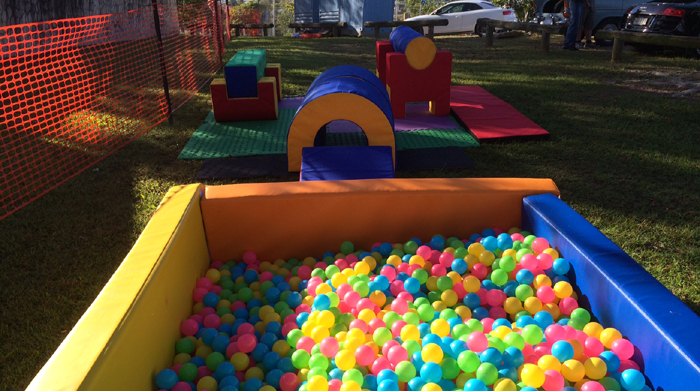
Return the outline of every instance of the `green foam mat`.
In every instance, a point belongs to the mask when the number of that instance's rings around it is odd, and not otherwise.
[[[249,121],[218,123],[214,120],[213,111],[208,115],[203,123],[193,135],[180,154],[178,159],[207,159],[246,156],[281,154],[286,154],[286,142],[287,132],[297,109],[279,109],[279,120]],[[477,140],[463,129],[441,129],[437,130],[423,130],[395,132],[397,150],[445,147],[479,147]],[[351,133],[326,133],[326,143],[330,146],[359,146],[368,145],[364,133],[353,132]]]

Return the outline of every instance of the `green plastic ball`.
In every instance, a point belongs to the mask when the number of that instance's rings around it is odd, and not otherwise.
[[[349,241],[346,241],[341,244],[340,249],[342,253],[348,255],[348,254],[352,254],[355,250],[355,247],[353,243]]]
[[[411,362],[407,361],[403,361],[396,364],[395,372],[398,376],[398,380],[402,382],[407,382],[416,377],[416,368]]]
[[[491,281],[495,284],[499,286],[501,286],[505,285],[508,281],[508,273],[501,269],[497,269],[499,270],[494,270],[491,274]]]
[[[185,382],[193,382],[197,378],[198,374],[198,369],[196,365],[192,363],[184,363],[180,368],[178,372],[178,377],[180,381]]]
[[[305,350],[296,350],[292,356],[292,363],[294,367],[298,369],[307,368],[308,366],[311,355]]]
[[[176,344],[176,351],[177,353],[181,353],[192,354],[194,351],[195,345],[193,341],[191,339],[187,338],[181,338]]]
[[[491,385],[495,383],[498,378],[498,371],[497,367],[492,364],[488,362],[480,364],[476,371],[476,378],[483,382],[487,385]]]
[[[471,373],[477,370],[481,363],[479,358],[477,354],[469,350],[467,350],[459,354],[457,361],[459,368],[466,373]]]
[[[450,277],[444,276],[441,277],[437,279],[437,288],[442,292],[446,291],[447,290],[452,289],[453,285],[453,281]]]
[[[531,324],[524,327],[522,331],[522,336],[525,342],[531,345],[535,345],[540,343],[543,338],[543,332],[539,325]]]
[[[450,357],[444,357],[439,364],[442,369],[443,377],[450,380],[454,379],[458,376],[460,372],[460,368],[456,360]]]

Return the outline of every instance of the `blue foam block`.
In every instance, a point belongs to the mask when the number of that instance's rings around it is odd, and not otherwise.
[[[224,67],[224,77],[226,81],[227,93],[229,98],[239,98],[258,97],[257,83],[260,78],[264,76],[264,71],[267,64],[266,59],[266,53],[265,49],[253,49],[255,50],[240,51],[235,54]]]
[[[394,178],[394,172],[392,152],[392,148],[388,146],[367,146],[361,147],[350,146],[346,147],[308,147],[302,149],[302,160],[300,176],[300,181],[339,180],[369,179],[382,178]]]
[[[638,350],[632,359],[639,365],[647,377],[647,385],[658,391],[683,390],[697,388],[700,382],[700,340],[697,336],[700,329],[700,318],[628,255],[585,219],[556,197],[550,194],[523,198],[523,228],[546,238],[572,265],[569,277],[579,291],[581,302],[590,304],[589,309],[603,326],[616,328],[636,346]]]

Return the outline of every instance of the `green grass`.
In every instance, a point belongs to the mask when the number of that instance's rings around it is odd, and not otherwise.
[[[468,170],[427,171],[410,174],[415,177],[551,177],[561,189],[561,198],[613,240],[690,307],[700,314],[700,177],[700,129],[698,111],[700,100],[698,93],[672,97],[684,89],[677,80],[699,80],[700,60],[666,56],[649,57],[625,51],[623,64],[611,64],[609,50],[566,52],[557,49],[562,37],[554,37],[551,53],[540,53],[538,39],[526,37],[495,41],[496,48],[486,49],[482,39],[467,37],[438,38],[437,47],[454,52],[453,84],[479,84],[552,133],[549,141],[486,144],[466,151],[478,166]],[[175,126],[163,124],[36,201],[0,222],[0,374],[2,391],[24,389],[76,323],[127,254],[169,187],[193,181],[202,162],[177,159],[178,154],[211,109],[207,87],[175,113]],[[228,43],[225,61],[237,50],[266,48],[269,61],[282,63],[284,95],[302,94],[320,72],[335,65],[352,64],[375,69],[374,40],[353,38],[310,40],[285,38],[241,38]],[[297,180],[294,176],[277,180]]]

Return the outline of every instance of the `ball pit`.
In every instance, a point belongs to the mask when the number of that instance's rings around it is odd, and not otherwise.
[[[377,243],[368,251],[356,250],[352,242],[341,243],[341,253],[326,252],[321,259],[312,258],[270,261],[260,260],[249,250],[240,261],[214,262],[194,290],[193,316],[181,323],[182,338],[176,342],[173,366],[157,373],[156,386],[163,390],[253,391],[262,390],[303,391],[379,391],[526,390],[563,391],[646,390],[645,378],[632,358],[635,346],[616,330],[592,321],[591,314],[579,305],[573,286],[566,275],[571,266],[545,239],[513,227],[507,232],[491,228],[465,239],[436,235],[423,244],[417,237],[403,243]]]

